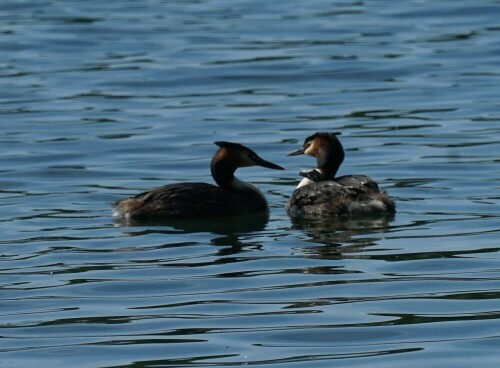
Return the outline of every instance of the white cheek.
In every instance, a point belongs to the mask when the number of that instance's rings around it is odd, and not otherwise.
[[[314,156],[313,152],[313,148],[311,144],[304,152],[305,154],[310,156]]]

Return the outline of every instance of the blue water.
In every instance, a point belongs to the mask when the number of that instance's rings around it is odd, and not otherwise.
[[[0,9],[0,367],[233,367],[245,365],[267,367],[495,367],[500,356],[499,169],[500,140],[499,1],[286,1],[97,1],[3,0]],[[238,176],[263,190],[272,208],[267,224],[235,219],[227,222],[173,222],[125,226],[111,217],[111,202],[156,186],[185,181],[211,181],[209,166],[216,139],[245,143],[266,159],[288,168],[285,172],[256,168],[238,170]],[[311,157],[285,157],[309,135],[320,130],[339,131],[347,155],[339,174],[370,174],[397,202],[398,214],[392,219],[295,223],[285,214],[284,205],[299,180],[298,171],[315,166]]]

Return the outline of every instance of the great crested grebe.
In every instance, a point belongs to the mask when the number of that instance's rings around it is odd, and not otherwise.
[[[339,215],[388,214],[395,214],[395,203],[385,192],[381,192],[377,184],[372,178],[362,175],[335,176],[344,159],[344,150],[337,137],[340,133],[318,132],[306,138],[303,145],[287,155],[292,156],[304,154],[316,157],[317,163],[317,168],[311,171],[299,172],[304,177],[293,193],[286,206],[287,212],[292,216],[313,217]]]
[[[242,167],[259,166],[279,170],[285,170],[280,166],[263,159],[250,149],[240,144],[222,141],[214,142],[220,147],[215,153],[211,162],[211,172],[214,179],[219,186],[203,183],[190,182],[166,185],[116,202],[114,206],[114,216],[119,218],[134,219],[172,217],[179,218],[228,216],[264,212],[268,212],[268,205],[264,195],[254,186],[238,179],[233,175],[237,168]]]

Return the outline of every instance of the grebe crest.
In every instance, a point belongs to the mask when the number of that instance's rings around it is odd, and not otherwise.
[[[259,166],[279,170],[284,170],[282,167],[263,159],[248,147],[235,143],[223,141],[218,141],[214,143],[220,147],[213,156],[211,163],[211,173],[218,186],[205,183],[183,183],[166,185],[116,202],[114,208],[114,217],[130,219],[173,217],[180,218],[230,216],[242,214],[268,212],[268,204],[263,194],[253,185],[237,179],[234,175],[235,171],[241,167]]]
[[[337,137],[341,132],[318,132],[306,138],[302,146],[287,155],[292,156],[305,154],[316,158],[317,168],[309,171],[303,171],[298,174],[304,177],[293,193],[286,207],[288,213],[292,216],[315,217],[319,216],[342,215],[391,214],[395,213],[395,203],[386,193],[379,190],[378,185],[372,178],[364,175],[350,175],[338,177],[336,175],[345,157],[344,149]]]

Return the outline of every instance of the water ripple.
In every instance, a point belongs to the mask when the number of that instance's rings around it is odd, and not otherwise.
[[[354,1],[299,3],[223,1],[68,2],[62,7],[50,1],[2,1],[0,43],[5,55],[0,66],[0,168],[1,361],[5,366],[148,367],[244,366],[330,367],[334,364],[353,367],[452,366],[493,365],[498,355],[499,246],[498,105],[498,3],[483,1],[472,3],[413,1],[397,4],[385,0],[374,3]],[[111,219],[112,202],[162,184],[186,181],[212,182],[209,165],[217,139],[244,143],[288,171],[271,172],[257,168],[237,171],[240,177],[257,185],[269,199],[270,218],[124,223]],[[298,171],[315,166],[311,157],[286,157],[306,136],[320,130],[341,131],[346,157],[340,174],[359,173],[372,176],[396,199],[398,212],[394,217],[378,219],[296,221],[285,215],[284,206],[299,179]]]

